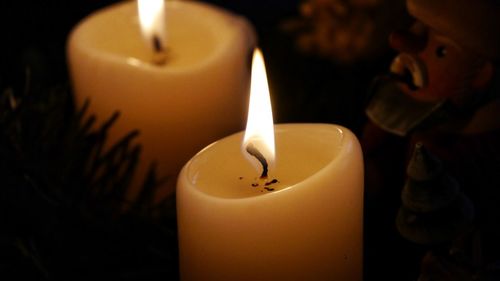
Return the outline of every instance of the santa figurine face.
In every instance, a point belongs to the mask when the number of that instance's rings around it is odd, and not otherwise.
[[[471,94],[484,85],[487,74],[485,70],[485,61],[474,53],[465,49],[449,38],[429,28],[416,24],[411,32],[395,32],[391,34],[390,41],[391,46],[401,53],[393,61],[391,65],[391,71],[400,82],[400,86],[403,92],[418,100],[433,102],[448,99],[461,99],[465,96]]]

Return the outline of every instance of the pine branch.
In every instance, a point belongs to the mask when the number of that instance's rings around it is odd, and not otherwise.
[[[87,280],[106,277],[118,280],[177,280],[177,246],[175,212],[175,199],[171,197],[155,205],[153,201],[155,191],[161,180],[157,179],[154,163],[144,181],[144,186],[135,202],[124,202],[125,195],[130,187],[132,177],[137,166],[141,148],[135,141],[138,131],[132,131],[105,150],[105,144],[109,130],[120,116],[116,113],[98,127],[94,116],[86,117],[89,106],[89,101],[78,111],[74,108],[71,94],[66,87],[56,87],[46,90],[35,90],[30,87],[28,79],[22,91],[15,92],[12,88],[6,88],[0,96],[0,222],[5,228],[0,233],[0,252],[11,253],[4,258],[0,255],[0,279],[6,280],[22,271],[24,276],[42,280]],[[130,208],[122,208],[128,203]]]

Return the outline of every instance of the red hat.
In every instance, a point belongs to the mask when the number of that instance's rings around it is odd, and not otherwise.
[[[425,24],[453,40],[460,45],[474,52],[487,58],[494,59],[500,58],[500,0],[407,0],[407,7],[410,14]]]

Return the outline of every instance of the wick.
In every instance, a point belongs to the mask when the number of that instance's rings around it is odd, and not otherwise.
[[[166,51],[160,39],[157,35],[153,35],[152,40],[154,53],[153,57],[152,62],[157,65],[161,65],[165,64],[167,58],[166,53]]]
[[[274,179],[270,181],[265,183],[265,186],[267,186],[280,182],[276,179]]]
[[[153,38],[153,47],[156,53],[157,52],[162,52],[164,51],[161,41],[157,35],[154,35]]]
[[[246,151],[251,155],[255,157],[261,164],[263,168],[263,171],[260,177],[262,179],[264,179],[268,177],[268,164],[265,158],[259,150],[251,143],[246,147]]]

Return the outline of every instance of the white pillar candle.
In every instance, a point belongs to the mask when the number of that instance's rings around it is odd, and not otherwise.
[[[168,50],[165,65],[152,64],[153,54],[150,44],[145,44],[139,23],[136,1],[120,3],[96,12],[83,20],[73,31],[68,42],[68,61],[77,103],[81,106],[86,99],[90,99],[90,113],[96,114],[99,121],[107,120],[115,111],[121,111],[121,116],[111,129],[107,144],[112,144],[132,130],[140,129],[139,141],[144,146],[134,185],[140,184],[150,163],[156,160],[160,177],[170,176],[170,184],[163,186],[165,194],[174,189],[177,174],[183,164],[201,148],[221,137],[240,130],[243,126],[245,106],[247,95],[249,68],[248,60],[254,45],[254,33],[250,24],[243,18],[207,4],[192,2],[169,1],[165,3],[165,35],[159,34],[164,40],[163,47]]]
[[[238,281],[295,280],[362,280],[362,228],[363,168],[361,151],[356,138],[349,130],[338,126],[314,124],[275,125],[277,159],[269,179],[278,179],[278,183],[267,186],[275,191],[269,191],[261,184],[257,187],[252,186],[258,174],[242,153],[240,148],[244,133],[236,134],[215,143],[203,150],[187,163],[180,174],[177,193],[181,280],[185,281],[198,280]]]
[[[229,281],[322,280],[362,281],[363,160],[359,143],[353,133],[341,126],[322,124],[286,124],[275,126],[276,146],[276,161],[270,166],[268,179],[262,179],[241,148],[242,144],[247,145],[248,140],[242,131],[218,141],[202,150],[185,165],[179,176],[177,190],[177,202],[181,280]],[[270,150],[259,149],[265,157]],[[267,115],[259,111],[258,115]]]

